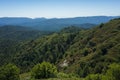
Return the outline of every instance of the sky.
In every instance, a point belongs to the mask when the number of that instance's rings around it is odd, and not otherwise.
[[[91,16],[120,16],[120,0],[0,0],[0,17],[25,17],[36,18],[40,17],[53,18],[57,18],[74,17]]]

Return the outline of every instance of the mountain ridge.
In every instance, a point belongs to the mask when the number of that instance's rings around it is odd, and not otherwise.
[[[68,26],[75,25],[80,25],[77,27],[82,27],[83,23],[84,25],[87,24],[94,24],[94,26],[99,24],[101,23],[105,23],[112,19],[120,17],[118,16],[91,16],[89,17],[83,17],[67,18],[52,18],[48,19],[46,18],[34,18],[36,19],[22,17],[22,18],[19,17],[15,18],[17,17],[13,17],[9,18],[11,17],[0,18],[0,23],[1,27],[3,25],[15,25],[22,26],[31,27],[35,29],[50,31],[54,31],[59,30]],[[94,27],[90,25],[89,28],[92,27]],[[89,25],[84,26],[86,27]]]

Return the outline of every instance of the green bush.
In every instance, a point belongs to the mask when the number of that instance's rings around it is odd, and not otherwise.
[[[61,72],[60,71],[57,75],[57,78],[69,78],[69,75]]]
[[[88,75],[85,79],[86,80],[101,80],[102,76],[101,78],[101,75],[97,74],[92,74]]]
[[[7,65],[1,67],[0,70],[0,80],[20,80],[19,74],[20,72],[19,67],[18,69],[15,65],[11,64],[7,64]]]
[[[120,65],[115,63],[114,63],[110,65],[108,70],[107,71],[105,77],[104,75],[102,80],[120,80]]]
[[[31,76],[36,79],[47,78],[51,78],[56,77],[57,72],[57,68],[53,65],[48,62],[43,62],[43,63],[35,65],[32,70],[31,72]]]

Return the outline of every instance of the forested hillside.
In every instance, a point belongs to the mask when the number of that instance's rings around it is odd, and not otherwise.
[[[0,26],[0,38],[3,39],[8,39],[16,41],[22,41],[34,39],[42,36],[47,35],[51,33],[49,30],[49,32],[47,31],[43,31],[32,29],[34,28],[29,28],[21,26],[20,26],[6,25],[4,26]]]
[[[116,20],[111,20],[111,21],[105,24],[102,24],[97,27],[94,28],[90,30],[82,31],[79,32],[72,42],[74,42],[73,43],[65,53],[63,60],[67,60],[69,65],[64,71],[69,72],[73,72],[77,71],[78,74],[82,77],[84,77],[88,75],[88,74],[99,73],[103,73],[108,69],[108,65],[115,62],[118,63],[119,63],[120,59],[120,19],[114,19]]]
[[[17,51],[19,51],[17,48],[19,44],[23,43],[21,42],[26,42],[37,38],[40,37],[51,34],[52,32],[43,31],[35,30],[31,28],[27,28],[22,26],[17,26],[8,25],[4,26],[1,26],[0,29],[0,62],[1,60],[0,65],[6,64],[10,62],[12,62],[12,60]]]
[[[104,24],[100,24],[100,25],[95,27],[91,29],[83,29],[75,27],[69,27],[64,29],[59,32],[48,35],[24,42],[22,42],[12,47],[11,44],[12,43],[12,45],[17,43],[11,42],[5,43],[3,42],[5,41],[1,41],[0,46],[1,47],[0,52],[1,55],[0,56],[4,56],[2,55],[5,54],[4,57],[0,57],[1,62],[0,63],[2,65],[10,62],[16,65],[21,69],[21,73],[27,72],[30,71],[33,66],[44,61],[52,63],[57,66],[58,71],[60,71],[66,73],[73,73],[77,75],[82,78],[83,78],[89,75],[90,74],[105,74],[109,68],[109,65],[113,64],[111,63],[115,63],[119,64],[120,60],[120,19],[114,19],[109,22]],[[3,58],[9,56],[12,56],[7,59],[5,59]],[[6,50],[2,50],[3,46]],[[10,48],[9,45],[11,46]],[[4,47],[6,47],[7,45],[7,48]]]

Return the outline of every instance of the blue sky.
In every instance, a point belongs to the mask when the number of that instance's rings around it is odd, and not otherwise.
[[[120,0],[0,0],[0,17],[29,17],[33,18],[40,17],[52,18],[55,17],[59,18],[68,17],[72,17],[89,16],[97,16],[101,15],[110,16],[120,16]]]

